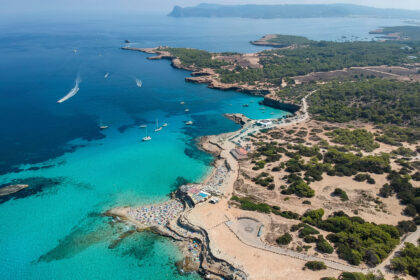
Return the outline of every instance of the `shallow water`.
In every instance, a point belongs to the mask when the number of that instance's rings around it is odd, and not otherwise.
[[[70,17],[0,20],[0,109],[2,113],[0,125],[0,185],[15,182],[28,183],[31,187],[0,201],[0,275],[2,279],[196,279],[197,275],[179,276],[174,263],[182,257],[174,244],[169,240],[146,233],[136,233],[126,238],[115,248],[108,248],[127,228],[123,225],[109,224],[110,220],[100,214],[114,206],[150,203],[165,200],[180,178],[193,182],[201,180],[209,170],[212,158],[195,147],[195,137],[232,131],[240,127],[223,117],[223,113],[243,113],[254,119],[285,116],[286,112],[259,105],[260,98],[229,91],[219,91],[183,81],[190,72],[173,69],[168,61],[149,61],[146,54],[119,50],[125,38],[133,41],[133,45],[148,47],[159,45],[193,47],[216,51],[255,52],[264,48],[249,45],[249,41],[268,33],[279,33],[305,35],[312,39],[343,40],[342,36],[368,38],[367,31],[385,25],[396,25],[401,21],[373,19],[321,19],[277,20],[169,18],[161,15],[92,16]],[[56,103],[73,88],[77,75],[82,79],[77,94],[60,104]],[[146,143],[140,142],[146,132],[140,124],[147,124],[152,141]],[[153,132],[156,120],[169,125],[157,133]],[[142,79],[143,87],[137,87],[135,78]],[[190,127],[183,123],[189,119],[195,123]],[[98,127],[100,123],[110,127],[101,131]]]

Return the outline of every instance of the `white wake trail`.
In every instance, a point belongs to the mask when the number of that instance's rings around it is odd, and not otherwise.
[[[140,79],[136,78],[135,79],[135,80],[137,87],[140,87],[138,88],[142,87],[142,81]]]
[[[79,85],[81,81],[80,77],[78,76],[75,81],[75,85],[64,97],[57,101],[57,103],[61,103],[69,99],[75,95],[76,95],[80,88],[79,89]]]

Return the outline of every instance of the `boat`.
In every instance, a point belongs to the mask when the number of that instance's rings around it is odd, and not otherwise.
[[[192,121],[188,121],[187,120],[186,125],[192,125],[194,123]]]
[[[129,44],[131,42],[129,40],[125,40],[125,43]]]
[[[150,141],[151,139],[151,137],[150,136],[146,136],[142,138],[142,141]]]
[[[161,126],[166,127],[169,125],[166,123],[165,123]]]
[[[249,107],[249,105],[247,104],[243,104],[243,107]]]
[[[182,105],[186,103],[183,101],[181,101],[180,104],[182,104]]]
[[[104,76],[105,79],[108,78],[109,74],[109,72],[107,72]]]
[[[106,129],[110,126],[105,125],[104,126],[101,119],[99,128],[102,130]]]
[[[272,115],[274,115],[274,112],[269,113]]]
[[[144,124],[145,125],[141,125],[138,127],[142,128],[146,128],[148,126]]]
[[[188,108],[183,111],[188,112],[190,111],[190,110]]]
[[[73,53],[77,53],[79,51],[77,49],[73,49]]]
[[[151,139],[151,137],[147,135],[147,125],[146,127],[146,136],[142,138],[143,143],[144,142],[152,140]]]
[[[156,119],[156,127],[154,131],[157,132],[162,130],[162,127],[159,127],[158,124],[158,119]]]
[[[137,87],[140,87],[138,88],[142,87],[142,81],[136,78],[135,80],[136,82]]]

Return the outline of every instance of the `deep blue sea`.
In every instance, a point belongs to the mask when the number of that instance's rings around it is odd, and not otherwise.
[[[195,140],[198,136],[238,130],[238,125],[223,117],[223,113],[242,113],[254,119],[284,116],[287,112],[263,107],[257,103],[262,99],[230,91],[219,91],[183,81],[190,72],[173,69],[167,60],[149,61],[146,54],[120,50],[126,38],[131,41],[133,46],[150,47],[161,45],[198,48],[213,51],[255,52],[264,49],[248,43],[267,33],[276,33],[302,35],[317,40],[371,39],[367,32],[382,26],[402,24],[402,20],[345,18],[268,20],[240,19],[171,18],[164,15],[129,14],[125,15],[38,15],[1,18],[0,24],[0,186],[16,183],[30,184],[29,188],[10,196],[0,197],[0,279],[198,279],[197,275],[178,275],[174,262],[182,258],[175,244],[169,240],[147,233],[137,233],[129,236],[113,249],[109,246],[129,227],[112,223],[100,214],[112,207],[164,201],[181,180],[198,181],[210,171],[212,158],[195,147]],[[61,104],[56,103],[73,88],[77,77],[81,80],[77,94]],[[148,124],[151,141],[146,143],[140,141],[146,134],[141,124]],[[169,125],[157,133],[153,132],[156,119]],[[142,88],[136,86],[135,79],[142,79]],[[185,126],[184,121],[193,120],[194,126]],[[108,129],[100,131],[99,124],[108,125]]]

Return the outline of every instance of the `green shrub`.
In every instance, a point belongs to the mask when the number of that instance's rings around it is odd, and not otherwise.
[[[399,221],[397,227],[401,235],[411,232],[415,232],[417,228],[416,224],[412,221]]]
[[[256,203],[252,201],[248,198],[240,198],[236,196],[232,196],[231,200],[238,201],[240,204],[240,208],[244,210],[255,211],[265,213],[270,213],[271,211],[271,206],[267,205],[269,204],[261,203]]]
[[[410,275],[419,279],[420,275],[420,245],[416,246],[410,243],[405,243],[405,247],[401,250],[399,256],[392,259],[390,265],[392,269],[398,272],[403,273],[407,273]]]
[[[310,188],[308,184],[303,181],[304,180],[299,177],[293,177],[289,176],[289,180],[292,178],[293,183],[286,189],[282,190],[281,193],[284,194],[288,195],[293,194],[297,195],[299,197],[307,197],[309,198],[314,196],[315,195],[315,191],[311,188]],[[290,175],[294,175],[296,174],[292,174]]]
[[[265,167],[266,162],[265,160],[261,160],[256,162],[254,167],[251,169],[256,170],[257,170],[261,169]]]
[[[324,262],[318,261],[308,261],[305,265],[308,269],[316,271],[321,270],[327,269],[327,267]]]
[[[298,223],[300,224],[295,224],[291,226],[291,231],[294,232],[298,230],[303,227],[304,227],[305,224],[303,223]]]
[[[312,235],[306,235],[308,236],[304,236],[303,241],[307,243],[316,243],[318,241],[317,237],[316,237]]]
[[[288,233],[286,233],[276,239],[277,244],[282,245],[287,245],[293,240],[292,236]]]
[[[350,145],[363,150],[367,152],[371,152],[377,148],[379,148],[379,144],[375,143],[373,134],[364,129],[356,129],[352,130],[348,129],[339,128],[325,134],[331,137],[333,142],[345,145]]]
[[[319,231],[312,227],[308,225],[304,224],[304,225],[299,231],[299,237],[303,238],[304,237],[310,235],[317,234],[321,233]]]
[[[340,197],[341,201],[348,201],[349,199],[347,193],[343,190],[339,188],[336,188],[332,194],[333,196],[337,196]]]
[[[388,256],[388,255],[399,242],[400,233],[396,227],[389,225],[379,225],[365,222],[361,217],[350,217],[343,212],[336,212],[323,221],[321,218],[324,211],[314,212],[312,211],[304,214],[301,220],[328,232],[332,232],[335,234],[328,234],[327,239],[335,244],[336,250],[339,257],[348,261],[350,264],[357,265],[363,260],[367,263],[380,262]]]
[[[366,274],[355,272],[344,272],[342,273],[341,273],[338,279],[341,280],[384,280],[383,276],[375,276],[374,274],[370,273]]]
[[[283,211],[279,212],[273,212],[276,214],[288,219],[293,219],[298,220],[300,219],[300,215],[294,212],[290,211]]]
[[[329,254],[333,253],[334,249],[333,248],[328,242],[329,241],[325,240],[323,236],[321,234],[318,238],[316,245],[316,250],[317,250],[322,253],[326,253]]]

